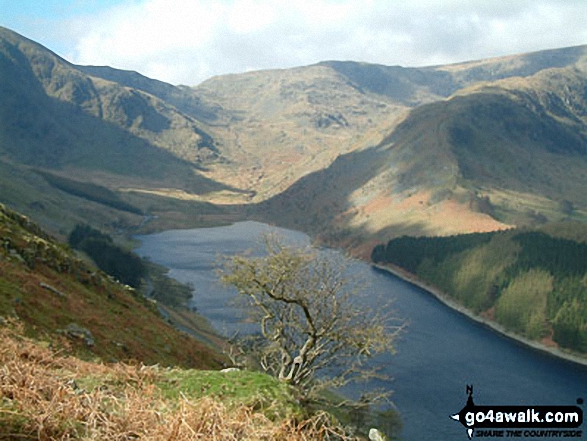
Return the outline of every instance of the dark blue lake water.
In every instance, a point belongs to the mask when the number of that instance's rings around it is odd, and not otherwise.
[[[502,336],[450,309],[428,293],[390,274],[377,270],[362,262],[354,262],[351,270],[361,273],[369,282],[367,298],[376,306],[385,304],[393,297],[393,313],[407,320],[409,324],[404,334],[396,343],[397,354],[378,359],[393,380],[376,385],[393,390],[392,400],[401,413],[404,426],[402,437],[407,441],[467,440],[464,427],[449,418],[450,414],[460,411],[466,401],[465,385],[473,383],[475,403],[479,405],[576,405],[577,399],[582,398],[587,401],[587,368],[530,349]],[[236,292],[219,284],[215,271],[219,256],[243,252],[259,246],[259,236],[268,231],[275,231],[295,243],[308,244],[310,239],[302,233],[270,227],[256,222],[243,222],[227,227],[187,230],[177,230],[139,237],[142,243],[136,252],[169,268],[171,276],[183,282],[191,282],[194,286],[193,304],[212,324],[219,332],[230,335],[235,331],[245,329],[239,321],[240,313],[230,303]],[[525,437],[517,439],[540,439]]]

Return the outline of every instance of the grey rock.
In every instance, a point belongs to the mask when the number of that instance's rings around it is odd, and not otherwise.
[[[87,329],[80,326],[75,323],[73,323],[68,326],[66,330],[66,334],[70,337],[83,340],[85,344],[89,347],[93,347],[95,343],[94,337],[91,332]]]
[[[40,282],[39,285],[40,286],[45,289],[57,295],[57,296],[62,298],[66,298],[67,296],[66,294],[60,291],[54,287],[50,285],[43,282]]]

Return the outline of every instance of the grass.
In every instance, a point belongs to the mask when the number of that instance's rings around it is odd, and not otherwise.
[[[64,240],[77,223],[87,223],[101,229],[106,229],[110,232],[140,224],[142,216],[114,209],[114,208],[57,190],[47,182],[44,178],[27,166],[10,164],[0,159],[0,200],[8,206],[33,218],[52,234]]]
[[[120,364],[107,365],[87,362],[59,355],[35,341],[22,336],[22,324],[4,321],[0,333],[0,440],[118,440],[139,439],[176,441],[193,440],[343,440],[358,439],[347,436],[324,412],[305,419],[300,415],[293,396],[275,380],[247,372],[213,373],[198,371],[168,370],[155,366]],[[248,396],[260,385],[269,406],[260,409],[257,402],[238,398]],[[232,394],[220,398],[200,393],[205,384],[220,390],[230,390]]]
[[[248,371],[232,371],[226,372],[212,371],[172,370],[166,372],[157,384],[166,398],[177,399],[184,395],[196,399],[202,399],[206,397],[213,397],[230,406],[244,405],[263,412],[267,416],[276,419],[284,417],[298,417],[303,415],[304,411],[297,402],[294,389],[263,373]]]
[[[570,215],[561,212],[560,208],[560,204],[556,201],[540,195],[531,193],[512,190],[494,189],[482,192],[487,195],[496,207],[496,218],[506,223],[518,225],[535,225],[542,223],[546,220],[550,222],[567,222],[570,220],[583,223],[587,221],[587,212],[583,209],[577,209]]]

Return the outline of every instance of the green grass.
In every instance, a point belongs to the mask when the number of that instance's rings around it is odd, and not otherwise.
[[[250,406],[273,418],[283,418],[302,414],[303,410],[295,398],[295,390],[284,383],[263,373],[250,371],[233,371],[229,372],[211,371],[177,370],[171,370],[163,373],[162,378],[156,382],[165,397],[169,399],[180,399],[182,395],[192,399],[198,399],[204,397],[214,397],[231,406],[238,405]]]
[[[0,160],[0,202],[30,217],[43,226],[46,230],[63,241],[76,224],[87,223],[111,233],[140,224],[142,217],[136,214],[118,210],[103,204],[57,190],[42,177],[27,166],[10,164]]]
[[[324,433],[339,433],[342,439],[354,440],[358,438],[342,436],[346,432],[329,415],[322,413],[308,415],[298,406],[294,393],[278,381],[265,375],[246,371],[225,373],[193,370],[167,369],[160,366],[144,366],[136,364],[88,362],[56,352],[54,348],[23,335],[22,323],[11,319],[0,324],[0,364],[3,368],[0,383],[0,440],[7,441],[18,439],[76,440],[137,439],[186,441],[197,439],[297,440],[326,439]]]

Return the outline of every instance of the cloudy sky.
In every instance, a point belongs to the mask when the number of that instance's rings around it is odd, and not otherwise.
[[[0,0],[0,24],[43,44],[70,61],[79,64],[108,65],[116,68],[134,70],[150,77],[176,84],[195,85],[215,75],[261,69],[284,68],[310,64],[325,60],[352,60],[389,65],[420,66],[448,63],[537,50],[587,44],[587,0],[223,0]]]

